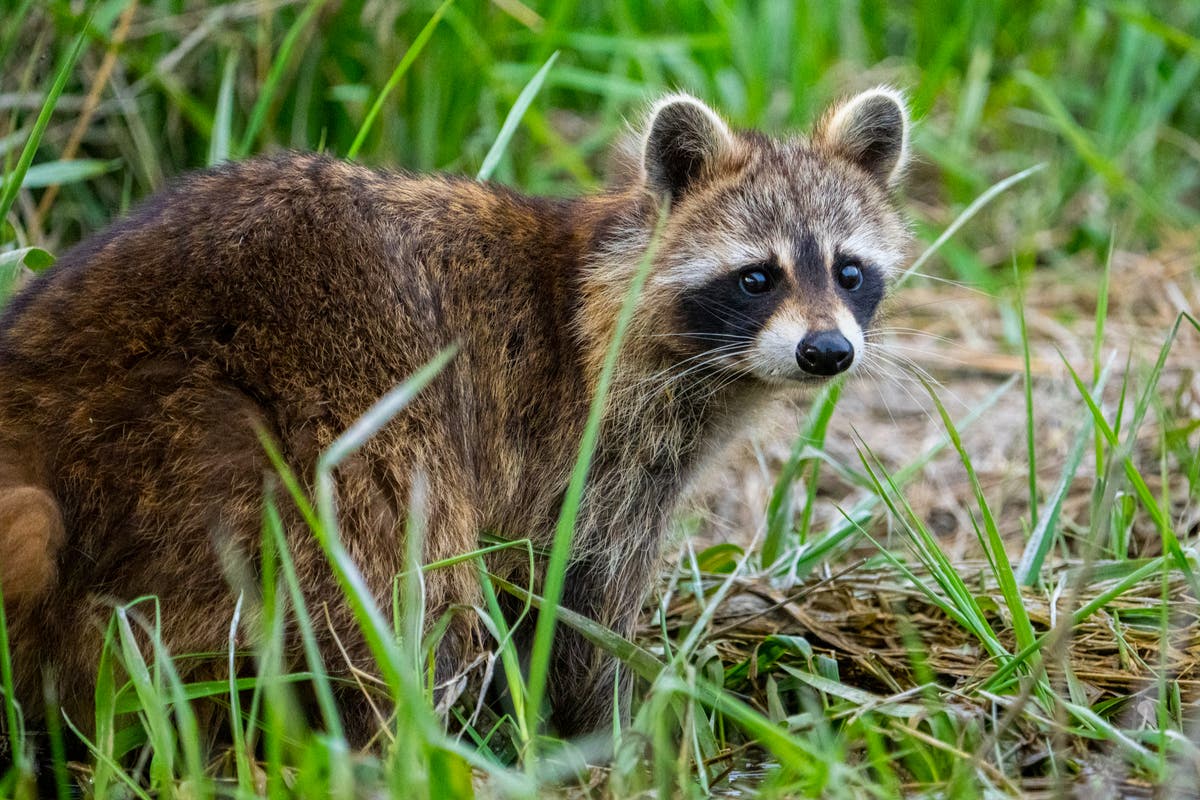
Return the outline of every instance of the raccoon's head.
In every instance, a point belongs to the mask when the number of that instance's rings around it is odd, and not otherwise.
[[[906,257],[909,234],[891,199],[908,157],[908,116],[902,96],[889,88],[869,90],[829,110],[808,139],[776,140],[757,134],[732,131],[707,105],[687,95],[671,95],[654,106],[642,138],[641,164],[644,187],[669,208],[644,296],[655,310],[653,326],[673,361],[690,369],[734,373],[775,384],[823,379],[849,370],[861,361],[868,343],[866,335],[889,283]]]

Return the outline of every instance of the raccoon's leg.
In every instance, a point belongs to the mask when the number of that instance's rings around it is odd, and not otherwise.
[[[36,457],[36,447],[10,447],[0,447],[0,586],[6,607],[32,602],[45,594],[55,583],[58,551],[66,540],[63,522],[57,501],[47,489],[29,461]]]
[[[612,656],[589,642],[581,634],[559,622],[556,630],[549,688],[551,721],[559,735],[566,737],[584,735],[610,726],[615,711],[623,722],[628,721],[633,682],[629,669]],[[575,564],[568,572],[562,601],[564,606],[595,620],[627,639],[633,639],[641,608],[643,582],[638,576],[626,573],[613,577],[597,573],[589,563]]]
[[[476,611],[482,604],[475,562],[468,561],[424,571],[424,583],[427,632],[445,622],[446,626],[435,653],[435,680],[438,686],[437,701],[442,710],[458,696],[468,665],[481,650],[482,630]],[[433,514],[427,527],[424,551],[426,565],[455,557],[479,548],[479,531],[466,496],[454,496],[454,491],[461,491],[460,486],[430,504]]]
[[[335,638],[326,638],[322,648],[324,661],[331,674],[340,678],[334,690],[346,736],[352,747],[361,748],[371,743],[385,741],[380,735],[382,728],[390,723],[392,709],[389,700],[372,679],[361,680],[363,675],[377,675],[379,667],[352,619],[340,626]],[[435,702],[443,715],[460,695],[465,684],[469,665],[480,648],[480,627],[471,607],[478,604],[462,589],[470,584],[455,585],[456,598],[451,600],[440,587],[434,589],[440,599],[427,608],[425,629],[436,626],[445,619],[446,626],[434,654]],[[445,571],[457,574],[446,582],[475,581],[474,575],[452,566]],[[429,581],[427,577],[426,587],[429,598]]]
[[[72,529],[72,557],[61,559],[58,590],[47,596],[37,612],[43,665],[52,675],[63,711],[87,734],[94,725],[97,668],[106,631],[116,609],[144,596],[157,599],[132,605],[128,617],[142,656],[149,664],[157,655],[141,622],[161,633],[161,643],[185,681],[216,672],[225,677],[225,654],[237,593],[230,586],[229,564],[243,566],[252,581],[262,535],[264,477],[271,467],[254,430],[271,427],[261,407],[241,390],[189,371],[186,364],[162,363],[156,371],[91,393],[86,411],[68,420],[62,431],[63,471],[75,476],[61,500]],[[250,614],[251,598],[247,598],[242,624]]]
[[[403,562],[409,501],[412,494],[406,469],[396,463],[414,461],[392,452],[386,460],[365,458],[341,465],[338,470],[338,505],[341,512],[342,537],[374,599],[389,621],[393,613],[402,616],[417,610],[392,607],[394,580],[414,566]],[[378,665],[341,590],[329,572],[328,583],[316,582],[309,611],[319,619],[318,634],[326,669],[341,679],[335,689],[347,737],[353,746],[361,746],[375,739],[392,712],[377,684],[362,675],[378,675]],[[474,609],[480,605],[478,581],[471,561],[425,571],[422,576],[424,614],[421,633],[442,632],[433,658],[436,702],[445,704],[458,696],[459,678],[479,650],[480,628]],[[421,501],[422,564],[432,564],[479,548],[473,508],[451,479],[430,474],[428,484],[440,488]]]
[[[447,716],[450,707],[462,694],[468,683],[470,666],[483,647],[483,630],[475,610],[482,606],[474,563],[469,562],[426,573],[426,596],[436,602],[427,609],[427,627],[437,627],[445,619],[446,627],[439,640],[435,654],[435,703],[440,714]],[[470,549],[477,549],[477,543],[473,542]]]

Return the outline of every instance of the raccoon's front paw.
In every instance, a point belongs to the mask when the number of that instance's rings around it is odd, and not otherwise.
[[[46,490],[31,486],[18,486],[0,490],[0,587],[6,604],[38,599],[53,586],[56,576],[56,563],[57,553],[65,538],[63,523],[57,502]]]

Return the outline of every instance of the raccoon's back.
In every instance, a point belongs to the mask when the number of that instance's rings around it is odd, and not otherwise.
[[[149,392],[171,372],[205,370],[220,374],[266,405],[318,402],[332,415],[354,415],[448,343],[437,327],[440,289],[411,250],[416,220],[406,223],[386,201],[387,179],[367,170],[320,157],[292,155],[231,165],[189,177],[127,218],[73,250],[15,300],[0,322],[0,368],[9,402],[37,405],[39,398],[57,395],[81,401],[104,385],[121,379],[146,380]]]

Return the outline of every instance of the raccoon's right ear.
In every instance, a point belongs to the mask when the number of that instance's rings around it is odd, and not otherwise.
[[[734,150],[734,139],[728,127],[715,112],[698,99],[683,93],[668,96],[656,103],[650,113],[643,141],[642,163],[647,187],[656,193],[676,201],[699,181],[712,174],[714,167]]]

